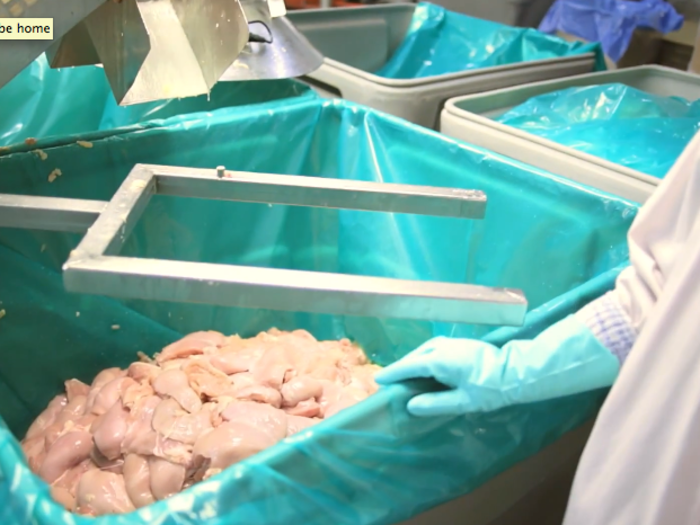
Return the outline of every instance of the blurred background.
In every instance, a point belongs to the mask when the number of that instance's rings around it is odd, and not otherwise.
[[[625,54],[619,61],[607,60],[608,68],[629,67],[646,64],[657,64],[684,70],[689,69],[693,53],[700,15],[700,0],[677,0],[663,3],[671,4],[678,13],[684,17],[684,23],[679,30],[664,34],[649,28],[637,28]],[[556,0],[491,0],[487,2],[476,0],[435,0],[434,3],[452,11],[513,26],[538,28]],[[389,0],[284,0],[289,10],[343,7],[351,7],[383,3],[400,3]],[[580,36],[562,31],[556,31],[559,35],[569,39],[584,40]]]

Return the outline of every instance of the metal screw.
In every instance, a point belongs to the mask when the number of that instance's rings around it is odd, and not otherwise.
[[[226,170],[224,166],[219,166],[215,169],[217,169],[217,177],[219,178],[223,178],[225,175],[225,170]]]

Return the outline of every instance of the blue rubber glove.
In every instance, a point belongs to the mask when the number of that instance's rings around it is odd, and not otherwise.
[[[419,395],[408,401],[408,411],[415,416],[442,416],[491,411],[510,405],[534,402],[571,395],[612,385],[620,370],[619,360],[599,342],[589,329],[572,315],[550,327],[533,340],[512,341],[500,348],[475,340],[438,337],[430,340],[404,358],[377,374],[376,380],[381,386],[415,378],[433,378],[453,390]]]

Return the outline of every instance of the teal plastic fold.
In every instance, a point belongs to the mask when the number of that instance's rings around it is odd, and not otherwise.
[[[518,28],[470,17],[427,2],[422,2],[417,5],[407,33],[403,41],[389,60],[376,74],[385,78],[402,79],[422,78],[490,67],[592,53],[596,54],[596,70],[606,70],[604,58],[599,44],[586,44],[579,42],[572,42],[528,28]]]
[[[477,416],[420,420],[408,416],[405,402],[415,394],[439,388],[432,382],[394,386],[318,425],[311,432],[289,439],[176,496],[131,514],[91,519],[69,515],[49,499],[47,486],[29,472],[16,441],[69,376],[88,381],[103,367],[128,364],[139,350],[151,354],[183,334],[204,328],[249,336],[271,327],[307,329],[319,339],[348,337],[359,342],[378,364],[390,364],[435,335],[482,338],[501,345],[518,333],[532,336],[610,288],[620,267],[629,263],[625,235],[637,211],[637,205],[348,102],[308,100],[271,111],[260,105],[184,122],[180,120],[95,140],[89,150],[72,143],[46,148],[46,161],[27,151],[0,156],[0,192],[108,200],[137,162],[208,168],[224,165],[231,169],[484,190],[489,199],[484,221],[163,197],[153,198],[121,253],[125,255],[522,288],[531,307],[525,326],[517,329],[402,320],[335,316],[116,299],[66,293],[62,286],[61,267],[80,236],[59,233],[0,229],[0,307],[6,311],[0,326],[0,410],[0,523],[7,525],[210,525],[289,525],[390,525],[471,491],[593,417],[607,394],[605,389]],[[56,167],[64,173],[51,183],[46,177]]]
[[[290,99],[312,99],[318,97],[309,87],[295,80],[284,80],[245,82],[221,82],[215,85],[210,95],[168,100],[123,107],[117,105],[102,68],[95,65],[51,70],[44,54],[0,90],[0,150],[11,146],[10,151],[25,149],[23,141],[31,137],[39,142],[32,147],[45,147],[56,144],[58,140],[84,140],[118,132],[159,125],[161,120],[176,117],[188,120],[206,119],[213,112],[226,112],[237,111],[243,106]]]
[[[565,89],[534,97],[498,117],[497,121],[555,142],[658,178],[663,178],[700,128],[700,100],[689,101],[679,97],[666,97],[650,94],[623,84],[608,84]]]

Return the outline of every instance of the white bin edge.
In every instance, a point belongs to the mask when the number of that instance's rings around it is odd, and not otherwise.
[[[403,80],[384,78],[327,58],[319,69],[302,79],[307,81],[326,96],[336,90],[341,98],[385,112],[431,129],[437,129],[439,125],[439,114],[443,104],[450,98],[533,82],[576,75],[592,71],[596,62],[593,52],[579,55],[520,63],[423,78]]]
[[[578,85],[589,85],[619,81],[624,83],[625,78],[643,71],[671,77],[697,84],[700,99],[700,77],[661,66],[641,66],[617,71],[594,73],[518,86],[479,94],[453,98],[447,101],[441,113],[439,130],[444,134],[469,143],[480,146],[555,174],[599,189],[639,203],[645,202],[659,184],[659,179],[643,173],[558,144],[554,142],[496,122],[482,114],[468,112],[463,106],[486,108],[495,97],[503,99],[506,94],[521,102],[518,95],[527,92],[527,98],[541,94]]]

